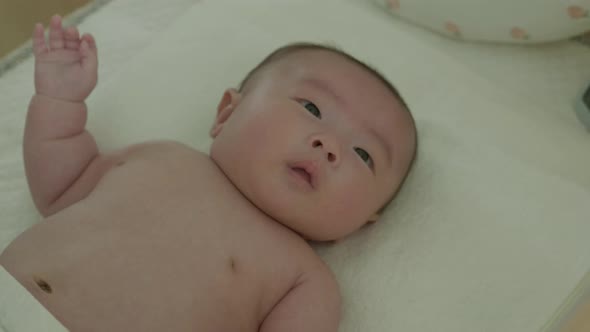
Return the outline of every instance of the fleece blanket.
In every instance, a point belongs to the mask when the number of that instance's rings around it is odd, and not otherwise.
[[[334,43],[381,70],[402,92],[417,118],[421,144],[417,164],[400,195],[376,224],[334,244],[316,245],[317,251],[333,269],[340,282],[344,301],[341,331],[539,331],[590,267],[589,217],[590,177],[586,171],[590,165],[590,137],[564,103],[558,111],[532,98],[532,90],[520,87],[515,91],[494,83],[494,72],[476,72],[419,30],[378,14],[369,3],[358,1],[219,0],[197,4],[115,74],[111,75],[107,84],[100,85],[88,101],[90,112],[89,127],[104,150],[149,139],[175,139],[206,151],[210,143],[207,135],[218,99],[225,88],[236,85],[247,71],[274,48],[293,41],[307,40]],[[24,188],[20,159],[5,163],[13,176],[3,188],[22,190],[21,200],[2,200],[8,211],[23,211],[9,214],[11,223],[29,223],[36,217]],[[8,128],[11,137],[18,137],[25,108],[14,114],[14,129]],[[2,233],[6,242],[17,234]],[[9,149],[19,150],[16,138]]]
[[[34,331],[61,332],[67,331],[50,313],[46,311],[26,289],[22,286],[2,267],[0,267],[0,332]]]

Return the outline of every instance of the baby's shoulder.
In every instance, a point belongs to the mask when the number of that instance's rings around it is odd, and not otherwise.
[[[297,256],[298,258],[300,274],[300,279],[306,279],[317,278],[325,280],[330,280],[334,282],[337,280],[329,266],[307,241],[300,238],[300,241],[293,241],[298,242],[289,248],[289,256],[292,257]]]
[[[182,142],[171,140],[157,140],[152,141],[148,141],[131,145],[124,149],[123,150],[123,154],[130,160],[135,159],[166,160],[181,160],[178,158],[206,159],[210,159],[208,155]],[[173,157],[173,159],[167,159]]]
[[[311,278],[321,279],[325,282],[331,282],[337,284],[336,278],[333,272],[329,266],[323,261],[321,257],[316,254],[308,258],[308,262],[305,266],[304,274]]]
[[[205,155],[205,154],[191,147],[184,143],[178,141],[170,140],[154,140],[135,144],[128,146],[126,150],[128,154],[150,154],[173,153],[193,153]]]

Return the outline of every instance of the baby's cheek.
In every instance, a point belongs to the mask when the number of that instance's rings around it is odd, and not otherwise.
[[[330,196],[332,197],[333,203],[338,205],[340,209],[344,210],[353,209],[357,209],[357,205],[364,202],[364,196],[367,194],[364,186],[362,182],[353,172],[344,172],[334,179],[335,180],[332,184],[332,192]]]
[[[266,145],[281,145],[293,140],[297,140],[298,137],[303,137],[305,133],[298,121],[278,114],[268,114],[259,116],[252,125],[248,135],[252,137],[252,139],[265,144]]]

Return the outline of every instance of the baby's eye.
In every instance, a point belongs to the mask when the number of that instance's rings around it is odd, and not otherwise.
[[[301,101],[302,104],[311,114],[320,119],[322,118],[321,113],[318,107],[314,104],[308,101],[304,100]]]
[[[361,148],[355,147],[354,149],[355,151],[359,156],[368,166],[372,168],[373,166],[373,161],[371,157],[368,152]]]

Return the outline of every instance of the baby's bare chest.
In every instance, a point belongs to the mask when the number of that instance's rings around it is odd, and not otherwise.
[[[150,162],[143,160],[128,160],[107,174],[87,199],[28,230],[15,240],[0,257],[0,262],[68,327],[100,326],[100,330],[172,330],[189,330],[197,327],[206,330],[255,330],[260,321],[292,286],[305,264],[305,254],[294,256],[299,244],[288,231],[258,214],[239,196],[218,171],[204,160],[180,163]],[[109,319],[95,320],[97,311]],[[140,311],[142,319],[129,320]]]

